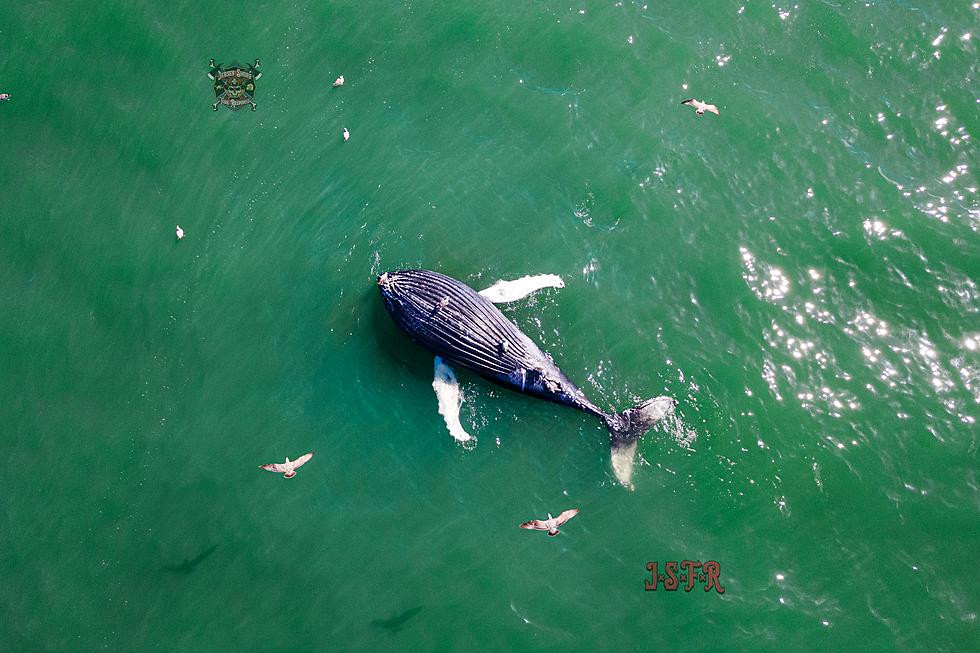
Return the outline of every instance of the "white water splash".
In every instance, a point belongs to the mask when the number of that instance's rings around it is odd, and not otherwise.
[[[462,403],[462,398],[457,380],[453,371],[440,357],[436,356],[434,362],[434,379],[432,385],[438,401],[438,412],[443,416],[450,434],[459,442],[475,442],[475,438],[466,431],[461,424],[459,417],[460,408]]]

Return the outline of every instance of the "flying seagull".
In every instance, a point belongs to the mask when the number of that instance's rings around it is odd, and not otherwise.
[[[548,531],[548,535],[553,537],[559,534],[558,526],[560,526],[579,513],[579,509],[571,509],[562,512],[559,516],[555,517],[548,513],[548,520],[541,520],[535,519],[521,524],[520,528],[524,529],[543,530]]]
[[[689,105],[695,108],[697,115],[703,115],[706,111],[711,112],[717,115],[721,115],[718,109],[715,105],[706,103],[693,98],[682,101],[682,105]]]
[[[345,79],[343,75],[340,75],[331,86],[336,87],[342,86],[345,82]]]
[[[178,240],[183,239],[185,234],[184,235],[184,231],[178,224],[176,227],[176,236]]]
[[[283,473],[285,478],[293,478],[296,474],[296,469],[300,467],[310,460],[313,456],[315,452],[309,452],[292,461],[287,457],[284,463],[272,463],[259,466],[262,469],[278,473]]]

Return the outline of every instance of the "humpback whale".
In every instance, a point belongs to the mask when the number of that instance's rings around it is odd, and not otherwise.
[[[466,368],[495,383],[513,390],[578,409],[602,420],[609,430],[613,468],[617,478],[624,485],[630,485],[634,454],[638,438],[673,409],[677,402],[669,397],[658,397],[644,401],[623,412],[608,413],[596,406],[527,335],[503,315],[491,301],[460,281],[434,271],[410,269],[382,273],[377,280],[383,303],[395,323],[412,341],[447,361]]]

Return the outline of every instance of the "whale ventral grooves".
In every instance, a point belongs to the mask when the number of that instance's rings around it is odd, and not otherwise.
[[[598,408],[557,366],[549,355],[543,351],[487,298],[460,281],[434,271],[411,269],[380,274],[378,284],[382,300],[393,321],[417,344],[449,362],[466,368],[500,385],[519,392],[576,408],[601,419],[609,430],[614,472],[620,483],[629,486],[637,439],[672,410],[677,401],[667,397],[656,397],[639,403],[624,412],[607,413]]]
[[[574,406],[598,416],[604,415],[557,367],[552,360],[488,299],[465,284],[442,274],[426,270],[396,270],[383,275],[385,282],[379,284],[382,300],[395,323],[417,344],[453,363],[469,369],[503,386],[552,401]]]
[[[382,299],[393,320],[414,342],[452,362],[468,368],[493,380],[502,381],[528,364],[530,358],[536,358],[537,347],[487,299],[465,284],[441,274],[425,270],[396,270],[381,275],[378,280]]]

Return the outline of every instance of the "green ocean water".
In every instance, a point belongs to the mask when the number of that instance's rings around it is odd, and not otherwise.
[[[0,651],[577,650],[966,651],[980,646],[980,490],[977,417],[980,398],[980,215],[977,172],[979,8],[969,1],[628,2],[308,2],[304,3],[4,2],[0,13],[0,130]],[[432,391],[432,358],[397,331],[381,305],[373,279],[382,271],[417,266],[445,272],[478,288],[528,274],[559,273],[567,285],[502,308],[601,406],[621,410],[642,398],[668,393],[679,401],[676,414],[644,436],[632,492],[614,482],[605,430],[589,416],[499,389],[460,369],[463,424],[479,441],[464,450],[447,434]],[[254,110],[213,112],[208,59],[263,61]],[[644,590],[647,561],[717,560],[724,592]],[[521,521],[573,507],[582,509],[556,539],[516,528]],[[290,481],[255,468],[309,450],[317,456]],[[715,104],[721,115],[698,116],[679,102],[692,96]]]

